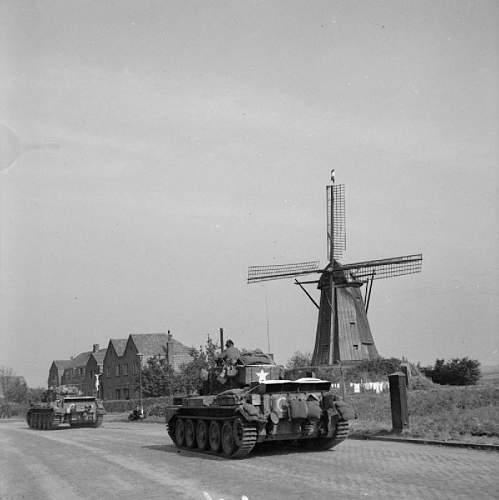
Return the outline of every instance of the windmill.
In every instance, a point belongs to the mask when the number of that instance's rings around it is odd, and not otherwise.
[[[399,257],[342,264],[337,260],[342,258],[346,250],[345,186],[341,184],[334,184],[334,169],[331,173],[331,184],[326,185],[327,213],[327,256],[328,262],[325,268],[321,268],[319,260],[287,264],[249,267],[247,281],[251,284],[270,280],[292,278],[318,309],[318,316],[315,345],[312,360],[312,365],[330,365],[342,362],[367,360],[379,357],[368,322],[367,315],[374,280],[383,279],[420,272],[422,267],[422,254],[407,255]],[[320,300],[318,304],[303,285],[316,283],[320,292]],[[297,277],[311,274],[321,274],[318,280],[298,281]],[[360,290],[365,285],[364,298]]]

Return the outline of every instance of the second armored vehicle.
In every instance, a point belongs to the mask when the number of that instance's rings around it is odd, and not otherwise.
[[[62,387],[45,391],[41,402],[32,404],[28,410],[26,417],[27,422],[30,428],[45,430],[56,429],[61,424],[67,424],[72,427],[82,426],[99,427],[102,423],[104,414],[106,413],[101,400],[91,396],[82,396],[75,388]]]

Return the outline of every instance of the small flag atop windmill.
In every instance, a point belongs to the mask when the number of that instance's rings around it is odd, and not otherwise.
[[[329,365],[345,361],[358,361],[372,359],[379,357],[367,318],[367,314],[374,280],[388,278],[420,272],[422,268],[422,253],[385,259],[365,261],[348,264],[342,264],[337,260],[343,257],[346,245],[345,185],[335,183],[335,173],[334,168],[331,172],[331,184],[326,186],[327,213],[327,252],[328,264],[322,269],[318,260],[290,264],[248,267],[248,283],[253,283],[276,279],[293,278],[318,309],[318,316],[315,345],[312,360],[312,365]],[[303,285],[312,283],[317,284],[320,291],[320,300],[319,305]],[[321,274],[319,280],[299,281],[295,277],[315,273]],[[365,284],[365,293],[363,298],[360,288]]]

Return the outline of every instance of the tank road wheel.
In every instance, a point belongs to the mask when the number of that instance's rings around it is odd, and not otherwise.
[[[244,429],[242,420],[240,418],[236,418],[233,423],[233,434],[234,444],[238,447],[242,446],[243,441]]]
[[[232,424],[232,437],[234,445],[234,451],[230,458],[242,458],[246,456],[251,452],[255,445],[257,440],[257,431],[255,425],[250,425],[241,419],[237,417]]]
[[[185,442],[187,447],[190,448],[196,448],[196,441],[195,426],[192,420],[188,419],[185,423]]]
[[[175,445],[176,442],[175,437],[175,433],[176,419],[172,419],[166,424],[167,432],[170,438]]]
[[[210,449],[215,452],[219,452],[221,445],[221,433],[220,426],[218,422],[214,420],[210,422],[208,436]]]
[[[175,425],[175,442],[178,447],[182,447],[184,445],[185,439],[185,424],[183,419],[179,418],[178,418]]]
[[[225,422],[222,427],[221,435],[222,445],[223,454],[228,457],[229,457],[233,454],[235,445],[234,441],[232,425],[230,422]]]
[[[197,422],[196,431],[196,439],[198,446],[199,450],[206,450],[208,446],[208,428],[206,423],[204,420],[200,420]]]

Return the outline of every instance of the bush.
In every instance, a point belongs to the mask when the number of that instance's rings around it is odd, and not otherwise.
[[[285,368],[290,370],[299,368],[308,367],[312,364],[312,356],[310,352],[304,353],[299,351],[295,351],[291,357],[286,363]]]
[[[476,385],[481,375],[479,361],[470,359],[465,357],[461,359],[455,358],[446,363],[443,359],[437,359],[433,369],[430,373],[433,382],[443,385]]]

